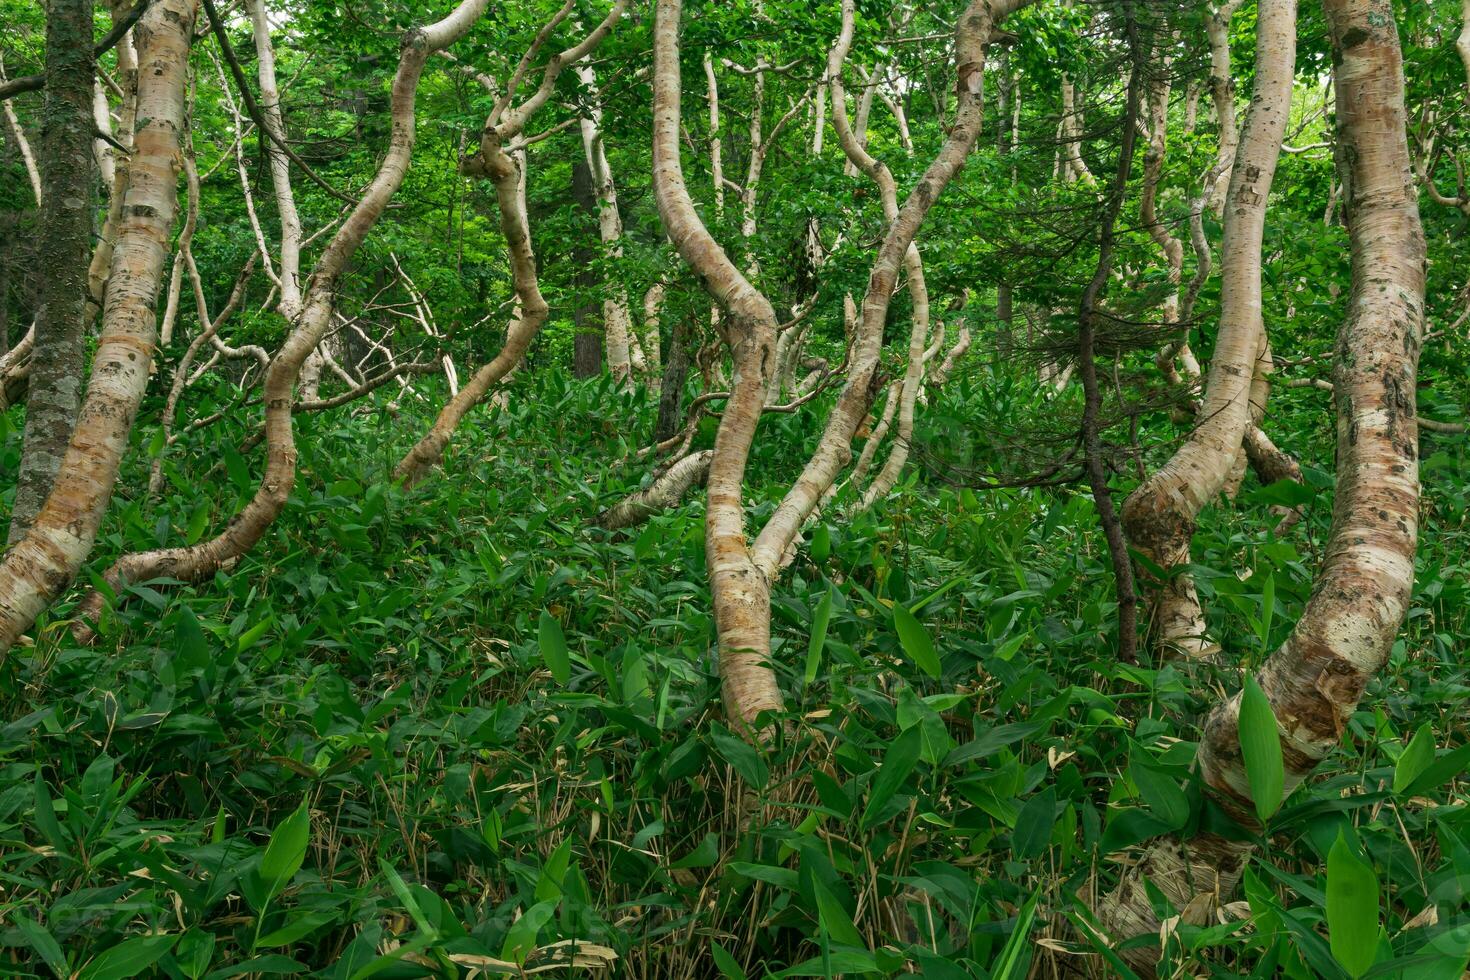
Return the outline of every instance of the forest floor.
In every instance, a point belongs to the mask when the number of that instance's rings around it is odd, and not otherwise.
[[[1306,465],[1307,489],[1248,485],[1234,505],[1211,508],[1196,539],[1195,575],[1228,666],[1124,664],[1112,657],[1113,589],[1089,497],[1079,488],[978,491],[946,485],[911,467],[896,497],[855,518],[816,525],[774,593],[775,658],[791,722],[770,753],[759,753],[725,727],[719,705],[699,498],[624,534],[593,529],[588,520],[644,476],[630,456],[652,428],[651,399],[540,369],[516,382],[509,408],[472,417],[458,435],[445,470],[408,494],[387,485],[392,464],[429,419],[429,402],[301,417],[302,475],[288,511],[253,556],[197,588],[155,582],[130,588],[89,649],[70,642],[64,605],[3,668],[0,744],[0,941],[19,974],[112,978],[152,972],[191,979],[312,972],[325,977],[554,973],[649,978],[923,974],[935,978],[1055,976],[1070,968],[1111,976],[1123,969],[1089,937],[1085,897],[1112,881],[1128,851],[1152,836],[1198,825],[1206,809],[1190,769],[1201,712],[1286,635],[1308,594],[1330,517],[1331,429],[1327,399],[1297,390],[1272,409],[1273,434]],[[1465,435],[1425,439],[1423,543],[1409,624],[1320,776],[1286,800],[1221,923],[1175,929],[1164,975],[1347,977],[1327,947],[1326,856],[1341,832],[1355,837],[1379,871],[1382,976],[1453,978],[1470,906],[1470,690],[1466,677],[1470,472]],[[217,430],[164,468],[173,489],[157,502],[121,493],[106,523],[93,570],[122,550],[200,539],[250,495],[258,462],[231,449],[246,433]],[[781,415],[763,422],[750,480],[753,511],[769,512],[810,438],[810,420]],[[983,414],[1002,400],[963,379],[924,418]],[[1306,519],[1277,540],[1270,505],[1305,503]],[[146,432],[118,486],[146,486]],[[0,428],[0,457],[18,452],[19,433]]]

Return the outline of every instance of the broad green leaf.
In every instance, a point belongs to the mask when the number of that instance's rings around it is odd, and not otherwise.
[[[1242,694],[1238,719],[1238,734],[1253,802],[1260,820],[1267,821],[1280,806],[1284,793],[1284,764],[1277,721],[1267,698],[1254,677],[1248,677]]]
[[[719,857],[718,840],[717,835],[709,832],[693,850],[683,857],[669,864],[669,868],[674,869],[697,868],[710,867],[716,863]]]
[[[1329,853],[1327,863],[1326,910],[1331,952],[1339,964],[1354,978],[1362,976],[1373,966],[1378,948],[1380,927],[1380,898],[1378,882],[1373,868],[1358,856],[1354,849],[1340,833]]]
[[[13,920],[17,930],[29,946],[33,949],[60,980],[66,980],[71,974],[64,954],[60,946],[48,930],[29,915],[20,914]]]
[[[1187,796],[1175,778],[1159,769],[1144,757],[1143,749],[1136,747],[1130,760],[1129,773],[1150,811],[1173,829],[1182,828],[1189,818],[1190,810]]]
[[[1402,795],[1428,768],[1434,760],[1436,747],[1431,726],[1427,723],[1420,727],[1400,756],[1395,766],[1393,782],[1393,790],[1396,795]]]
[[[730,734],[717,730],[711,732],[710,738],[720,756],[735,769],[738,775],[753,789],[758,791],[764,788],[769,778],[769,769],[759,753],[747,742]]]
[[[883,762],[871,784],[868,802],[862,814],[861,823],[862,827],[869,827],[877,820],[882,810],[901,787],[916,765],[922,752],[922,734],[919,726],[915,726],[902,733],[885,754]]]
[[[867,949],[867,943],[857,929],[847,911],[820,879],[813,877],[813,888],[818,908],[818,916],[820,925],[833,942],[845,946]]]
[[[559,685],[566,686],[570,680],[570,663],[568,649],[564,633],[558,620],[548,611],[543,609],[540,615],[538,634],[538,641],[542,657],[554,679]]]
[[[269,896],[274,896],[284,887],[302,866],[310,838],[310,817],[305,801],[273,831],[261,861],[260,874],[267,887]]]
[[[510,960],[518,964],[524,964],[527,958],[536,948],[540,929],[553,916],[557,904],[557,900],[537,902],[509,927],[500,955],[502,959]]]
[[[736,959],[726,948],[717,941],[711,940],[711,955],[722,976],[727,980],[748,980],[745,973]]]
[[[932,678],[939,679],[941,672],[941,664],[929,634],[904,604],[896,601],[893,606],[893,620],[895,629],[906,655],[923,671]]]
[[[34,778],[34,818],[36,827],[51,846],[63,854],[67,853],[67,840],[57,819],[53,803],[44,776],[38,768]]]
[[[1027,860],[1038,856],[1044,852],[1049,843],[1055,822],[1057,800],[1055,787],[1047,786],[1044,790],[1032,796],[1021,809],[1012,837],[1012,856],[1021,860]]]
[[[573,841],[568,837],[549,856],[538,878],[535,893],[536,901],[547,901],[559,899],[563,893],[563,884],[571,861]]]
[[[1405,796],[1421,795],[1436,789],[1444,783],[1460,775],[1470,768],[1470,743],[1436,758],[1405,789]]]
[[[178,933],[152,936],[140,936],[128,939],[104,951],[91,960],[77,975],[76,980],[123,980],[143,974],[167,952],[178,939]]]
[[[1039,887],[1026,902],[1018,914],[1016,923],[1006,944],[997,958],[990,974],[996,980],[1017,980],[1025,974],[1018,969],[1023,952],[1030,947],[1029,935],[1036,916],[1036,909],[1040,899],[1041,891]]]

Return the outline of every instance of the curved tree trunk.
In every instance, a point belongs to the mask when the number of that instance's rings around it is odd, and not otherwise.
[[[626,9],[629,0],[616,0],[605,19],[580,43],[549,58],[538,87],[521,105],[511,107],[520,74],[568,10],[567,6],[543,28],[521,62],[521,67],[489,114],[477,154],[464,162],[465,173],[489,177],[495,188],[518,304],[518,313],[508,329],[506,341],[500,353],[476,372],[443,408],[431,427],[395,467],[395,477],[409,487],[423,478],[440,460],[458,424],[496,385],[513,372],[546,319],[549,309],[539,290],[524,196],[524,154],[506,147],[507,142],[522,134],[528,121],[550,98],[563,67],[580,61],[606,37]],[[625,329],[622,352],[625,364],[627,354]]]
[[[1336,374],[1339,473],[1332,529],[1313,594],[1290,636],[1255,675],[1276,717],[1285,763],[1285,792],[1290,793],[1340,742],[1367,684],[1387,659],[1410,602],[1419,497],[1415,384],[1424,311],[1425,249],[1407,143],[1402,60],[1392,7],[1388,0],[1324,0],[1335,56],[1338,137],[1350,162],[1352,287],[1347,315],[1339,334]],[[1230,897],[1251,846],[1206,832],[1186,842],[1164,840],[1153,845],[1098,910],[1114,940],[1160,932],[1143,884],[1145,877],[1191,922],[1212,921],[1217,904]],[[1197,764],[1211,793],[1229,815],[1247,828],[1259,828],[1237,734],[1240,695],[1216,706],[1204,726]],[[1125,953],[1135,968],[1152,973],[1158,954],[1145,946]]]
[[[136,132],[129,170],[131,175],[108,280],[102,330],[85,399],[54,485],[26,535],[10,547],[0,561],[0,654],[6,652],[71,581],[92,549],[150,372],[156,331],[156,303],[167,246],[177,209],[177,162],[183,125],[188,56],[195,10],[194,0],[156,0],[135,28],[148,71],[140,77],[137,98],[143,123]],[[90,123],[85,131],[90,168]]]
[[[1190,543],[1199,513],[1223,489],[1250,419],[1250,391],[1261,334],[1261,246],[1267,202],[1289,113],[1295,60],[1295,0],[1263,0],[1260,10],[1255,90],[1231,182],[1223,241],[1220,325],[1197,425],[1171,459],[1136,489],[1123,506],[1123,523],[1133,545],[1153,563],[1167,570],[1188,563]],[[1149,580],[1154,637],[1159,647],[1194,657],[1211,655],[1219,648],[1207,638],[1203,614],[1191,577],[1179,572],[1161,581]]]
[[[761,411],[775,347],[777,322],[773,308],[730,261],[699,218],[684,182],[679,145],[680,90],[679,39],[682,0],[658,0],[654,28],[654,68],[653,151],[654,187],[663,226],[685,260],[702,276],[706,287],[727,313],[722,322],[735,366],[730,391],[718,430],[707,482],[706,548],[719,647],[719,667],[726,713],[739,727],[755,726],[761,713],[779,710],[784,703],[769,662],[770,588],[751,560],[744,533],[743,482],[745,466]],[[706,59],[707,73],[713,78],[711,63]]]
[[[84,364],[84,324],[92,217],[92,190],[97,176],[92,137],[94,77],[91,0],[51,0],[46,20],[44,113],[40,160],[42,181],[40,235],[37,260],[46,271],[41,278],[24,434],[8,541],[13,544],[22,538],[50,493],[70,440],[82,399]]]
[[[463,36],[477,20],[489,0],[463,0],[447,17],[433,24],[410,31],[404,38],[390,99],[392,128],[389,148],[374,179],[316,263],[297,323],[268,367],[261,396],[265,406],[266,469],[255,495],[218,536],[197,545],[124,555],[106,572],[105,578],[114,591],[126,583],[165,575],[186,581],[199,581],[253,548],[285,506],[295,482],[297,457],[292,419],[295,386],[303,364],[321,342],[332,322],[339,281],[353,255],[376,223],[407,172],[415,139],[415,100],[418,83],[428,57]],[[94,592],[84,604],[83,613],[91,616],[101,609],[102,597]]]

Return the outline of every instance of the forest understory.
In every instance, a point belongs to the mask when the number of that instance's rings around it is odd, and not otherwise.
[[[427,7],[370,0],[0,0],[0,602],[0,972],[65,980],[546,976],[758,980],[769,977],[1461,979],[1470,976],[1470,85],[1470,0],[1130,1],[438,0]]]

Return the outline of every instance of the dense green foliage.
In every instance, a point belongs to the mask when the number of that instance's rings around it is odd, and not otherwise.
[[[301,473],[288,509],[254,553],[202,584],[147,581],[114,598],[90,647],[71,639],[72,595],[0,664],[0,952],[7,974],[63,977],[311,975],[334,978],[554,973],[651,977],[891,975],[1008,980],[1077,968],[1128,975],[1091,927],[1087,896],[1107,889],[1132,847],[1161,834],[1226,825],[1192,767],[1202,713],[1283,640],[1307,599],[1331,519],[1334,439],[1331,394],[1279,385],[1266,426],[1304,464],[1305,484],[1255,484],[1205,513],[1190,567],[1230,665],[1117,661],[1115,589],[1090,496],[1070,469],[1054,485],[1015,487],[1074,440],[1081,393],[1038,386],[1035,363],[1072,341],[1077,298],[1095,263],[1096,192],[1052,182],[1060,66],[1075,66],[1089,94],[1087,159],[1101,178],[1113,164],[1126,58],[1112,9],[1029,8],[1008,24],[1022,84],[1021,145],[1002,155],[991,130],[919,235],[937,311],[961,295],[977,348],[920,412],[912,464],[892,497],[849,519],[840,505],[809,527],[774,597],[774,659],[792,711],[774,746],[758,751],[729,728],[720,708],[700,497],[621,534],[592,528],[591,517],[645,480],[657,398],[569,373],[576,317],[620,281],[633,296],[666,279],[665,344],[678,318],[707,324],[709,300],[664,240],[649,182],[648,7],[640,4],[596,59],[626,238],[621,259],[602,254],[595,217],[573,203],[576,125],[529,147],[530,220],[551,317],[503,406],[479,408],[460,429],[443,471],[407,492],[390,475],[447,395],[437,375],[298,421]],[[1470,958],[1470,677],[1470,442],[1465,434],[1424,433],[1421,547],[1409,623],[1320,776],[1274,805],[1226,922],[1172,929],[1161,975],[1455,978]],[[883,223],[876,196],[832,146],[810,155],[810,112],[798,113],[761,179],[756,239],[742,242],[738,193],[716,219],[705,153],[701,56],[799,65],[768,80],[767,127],[816,81],[837,26],[837,4],[691,4],[684,37],[686,168],[705,218],[733,256],[754,250],[762,284],[783,311],[816,293],[814,350],[841,359],[843,294],[861,292]],[[455,169],[493,101],[453,63],[438,58],[422,84],[414,168],[343,285],[343,312],[406,300],[395,258],[429,299],[444,338],[378,306],[364,319],[397,350],[452,351],[464,370],[497,351],[513,297],[492,189]],[[255,377],[228,364],[189,389],[181,421],[221,416],[166,450],[162,496],[145,494],[167,384],[150,389],[85,586],[117,555],[213,535],[254,491],[261,463]],[[381,156],[397,35],[424,13],[415,4],[295,2],[276,42],[292,141],[334,187],[361,188]],[[1323,216],[1334,182],[1330,148],[1283,157],[1266,229],[1265,316],[1285,377],[1327,378],[1349,274],[1346,231]],[[204,181],[195,253],[216,311],[256,245],[233,156],[232,113],[206,38],[195,49],[194,149]],[[1436,420],[1463,420],[1470,388],[1462,322],[1470,247],[1465,213],[1425,202],[1431,287],[1419,411]],[[1103,349],[1115,490],[1125,494],[1182,436],[1148,347],[1129,334]],[[1401,7],[1415,136],[1470,149],[1451,2]],[[1152,37],[1175,29],[1177,96],[1161,208],[1178,233],[1216,146],[1210,123],[1184,134],[1183,90],[1207,70],[1197,10],[1150,11]],[[880,102],[870,143],[907,188],[940,141],[952,78],[936,47],[895,44],[895,72],[906,74],[915,152],[907,157]],[[767,517],[809,454],[832,396],[762,419],[746,485],[752,521]],[[1109,309],[1120,323],[1156,324],[1164,271],[1129,197]],[[454,57],[504,79],[553,7],[499,3]],[[1319,9],[1303,7],[1295,142],[1330,141],[1325,30]],[[23,270],[36,213],[10,142],[0,160],[0,258]],[[0,39],[11,76],[39,68],[41,12],[27,0],[0,0]],[[258,274],[228,334],[273,349],[287,332]],[[724,73],[726,175],[742,180],[750,82]],[[863,2],[856,65],[886,54],[887,5]],[[276,233],[267,172],[252,134],[243,161],[268,239]],[[1003,281],[1036,322],[1000,345],[994,308]],[[585,95],[569,71],[532,134],[575,118]],[[1232,38],[1240,93],[1250,91],[1255,9],[1244,7]],[[296,175],[307,232],[337,218],[339,202]],[[0,413],[0,476],[16,470],[24,411]],[[900,292],[889,321],[890,370],[901,374],[910,307]],[[4,293],[13,341],[35,298],[21,275]],[[906,36],[947,33],[954,3],[916,12]],[[1219,288],[1205,284],[1194,344],[1208,355]],[[1271,782],[1274,724],[1250,754],[1252,777]],[[1305,506],[1305,520],[1277,538],[1272,505]],[[814,270],[803,252],[812,221],[830,258]],[[254,59],[247,22],[236,19],[239,58]],[[1443,187],[1454,184],[1453,160],[1433,158]],[[179,335],[198,329],[186,300]]]

